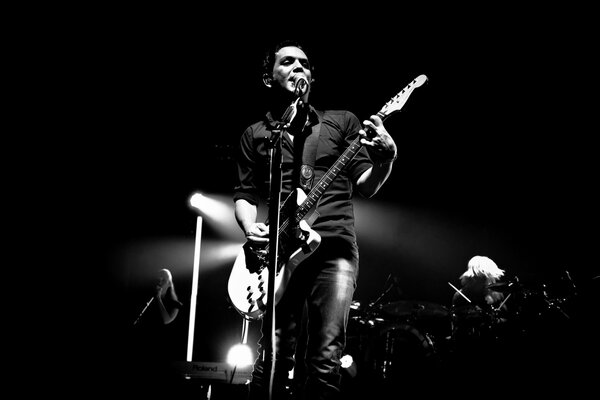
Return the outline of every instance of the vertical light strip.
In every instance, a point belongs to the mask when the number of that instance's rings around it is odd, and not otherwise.
[[[198,215],[197,220],[195,242],[194,252],[193,271],[192,286],[190,302],[190,308],[189,325],[187,354],[186,361],[191,362],[192,360],[194,336],[194,332],[196,311],[196,305],[198,286],[199,265],[200,259],[200,249],[202,230],[202,217]]]

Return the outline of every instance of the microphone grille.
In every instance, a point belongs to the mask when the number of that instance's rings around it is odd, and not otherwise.
[[[303,96],[306,92],[308,87],[308,83],[306,79],[301,77],[296,81],[295,92],[294,90],[295,95],[299,97]]]

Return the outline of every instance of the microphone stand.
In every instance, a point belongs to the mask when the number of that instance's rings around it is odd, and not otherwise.
[[[265,343],[263,355],[263,360],[267,361],[263,372],[268,379],[268,399],[272,398],[276,353],[273,343],[275,343],[275,303],[274,305],[275,278],[277,271],[277,266],[279,243],[279,236],[278,232],[279,224],[279,212],[281,196],[282,173],[281,170],[282,163],[281,144],[282,125],[278,124],[276,128],[272,130],[270,144],[270,180],[269,213],[268,218],[270,222],[269,239],[269,257],[267,291],[267,307],[264,316],[264,335],[269,338]]]
[[[277,124],[271,133],[270,146],[270,186],[268,218],[270,227],[269,234],[269,257],[267,291],[267,307],[264,316],[263,327],[264,335],[270,339],[264,344],[263,361],[267,361],[263,372],[268,379],[268,399],[272,398],[276,358],[275,339],[275,280],[278,267],[280,213],[282,182],[282,133],[289,125],[296,114],[296,108],[300,100],[299,96],[287,109],[282,117],[282,122]]]
[[[134,326],[138,323],[140,319],[147,309],[154,299],[154,297],[152,297],[146,304],[144,308],[142,310],[137,318],[134,322],[133,324]]]
[[[386,289],[381,293],[377,299],[370,303],[367,307],[367,311],[370,310],[381,302],[385,295],[395,286],[395,282],[393,282],[389,286],[388,283],[392,277],[392,274],[389,274],[388,277],[384,286],[388,284],[387,289]]]

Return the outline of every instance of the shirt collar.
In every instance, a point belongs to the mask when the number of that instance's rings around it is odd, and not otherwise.
[[[316,110],[313,106],[309,104],[308,121],[309,121],[308,126],[312,126],[318,123],[319,121],[319,115]],[[271,129],[275,128],[276,125],[278,121],[274,120],[273,115],[272,117],[271,111],[268,111],[265,116],[265,121],[269,127]]]

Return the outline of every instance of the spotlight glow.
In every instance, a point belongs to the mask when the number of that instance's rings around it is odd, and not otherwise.
[[[347,354],[340,358],[342,368],[348,368],[352,365],[353,361],[353,357],[351,355]]]
[[[253,362],[252,352],[249,346],[242,343],[238,343],[231,348],[228,353],[227,359],[227,363],[232,366],[236,366],[240,368],[250,366]]]
[[[200,193],[194,193],[190,198],[190,205],[195,208],[199,211],[204,215],[213,217],[216,221],[222,220],[230,216],[232,211],[232,207],[225,204],[225,202],[221,200],[217,200],[214,196],[209,197],[204,195]]]
[[[245,236],[239,227],[235,218],[234,205],[230,196],[220,195],[207,195],[197,192],[190,196],[189,202],[190,206],[194,208],[201,214],[214,230],[218,231],[223,237],[235,240],[245,241]]]

